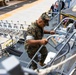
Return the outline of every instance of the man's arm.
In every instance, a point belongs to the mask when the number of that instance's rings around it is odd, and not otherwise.
[[[44,33],[47,34],[55,34],[55,31],[53,30],[50,31],[44,30]]]
[[[34,46],[35,45],[39,45],[37,44],[41,45],[44,45],[49,41],[46,39],[37,40],[29,39],[31,40],[26,40],[26,42],[30,45]]]

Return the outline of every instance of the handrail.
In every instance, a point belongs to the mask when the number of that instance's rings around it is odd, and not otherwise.
[[[54,28],[55,32],[57,29],[61,24],[64,20],[68,19],[75,21],[73,18],[64,18],[64,19],[63,18],[59,24],[58,24],[56,28]]]
[[[41,46],[37,51],[35,54],[26,67],[30,67],[29,66],[35,57],[39,52],[44,45],[41,45]],[[56,36],[58,35],[51,35],[47,37],[47,41],[48,40],[52,37]]]
[[[67,43],[71,38],[70,36],[69,38],[61,48],[58,52],[54,59],[48,64],[50,64],[54,61],[57,56],[65,46]],[[39,52],[44,45],[41,45],[41,46],[35,54],[26,67],[30,67],[29,66],[35,57]],[[55,35],[49,35],[51,36],[47,37],[47,41],[48,40],[52,37],[57,36]],[[55,30],[60,26],[61,22],[60,22],[58,26],[53,30]],[[62,20],[62,21],[66,19],[70,19],[75,20],[71,18],[66,18]],[[49,65],[44,65],[46,66],[42,67],[43,68]]]
[[[49,64],[42,67],[43,68],[48,67],[51,63],[52,65],[52,63],[55,59],[57,56],[62,50],[69,41],[74,34],[74,32],[66,41],[65,43],[60,49],[57,54],[53,59],[53,60],[50,61]],[[39,52],[44,45],[41,45],[41,46],[35,54],[26,67],[30,67],[29,66],[35,57]],[[56,36],[58,35],[49,35],[51,36],[47,37],[47,41],[48,40],[52,37]]]
[[[54,61],[55,61],[67,54],[70,50],[70,46],[67,42],[68,46],[69,49],[61,55],[57,57],[56,57]]]
[[[59,12],[51,12],[51,14],[58,14],[56,15],[51,19],[53,19],[59,15]]]
[[[63,43],[63,45],[57,53],[56,55],[49,63],[42,67],[43,68],[51,66],[55,59],[65,46],[73,36],[76,32],[76,31],[72,33],[66,41],[64,45]]]

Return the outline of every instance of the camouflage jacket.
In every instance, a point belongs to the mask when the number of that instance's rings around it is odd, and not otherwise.
[[[42,39],[43,35],[43,29],[38,26],[36,22],[34,23],[32,23],[27,29],[27,36],[30,35],[31,35],[35,38],[33,39],[36,40]],[[33,46],[27,45],[27,42],[25,40],[25,49],[28,50],[37,50],[40,46],[41,45],[37,45]]]

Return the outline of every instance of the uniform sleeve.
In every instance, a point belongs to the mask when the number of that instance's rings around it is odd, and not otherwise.
[[[35,28],[31,27],[28,27],[27,32],[26,40],[33,39],[35,39],[36,33],[36,32]]]
[[[33,41],[34,37],[30,35],[27,35],[26,38],[26,40],[28,40],[32,39]]]

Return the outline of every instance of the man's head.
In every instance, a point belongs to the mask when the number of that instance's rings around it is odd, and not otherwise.
[[[43,27],[46,26],[50,25],[49,24],[49,21],[50,19],[47,13],[46,12],[42,14],[38,20],[37,20],[39,25]]]
[[[57,8],[59,4],[58,0],[56,3],[55,1],[55,5]]]

